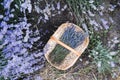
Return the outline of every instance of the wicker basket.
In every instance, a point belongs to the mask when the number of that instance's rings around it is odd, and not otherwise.
[[[45,56],[48,62],[53,66],[58,69],[62,70],[66,70],[72,66],[74,65],[77,60],[81,55],[87,47],[89,43],[89,37],[84,35],[85,38],[84,39],[82,43],[76,47],[74,48],[72,48],[61,41],[60,40],[61,37],[70,26],[71,28],[71,24],[73,27],[74,25],[75,31],[84,33],[85,34],[83,30],[78,26],[72,23],[65,23],[61,25],[51,37],[45,46],[44,49]],[[65,56],[64,60],[60,63],[53,63],[51,59],[50,58],[50,54],[51,56],[54,49],[58,44],[63,47],[67,49],[68,51],[69,49],[69,53]],[[59,53],[62,55],[65,53]]]

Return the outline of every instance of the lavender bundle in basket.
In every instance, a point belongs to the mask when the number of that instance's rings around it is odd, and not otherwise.
[[[74,25],[70,25],[70,27],[66,28],[65,32],[63,34],[60,39],[60,41],[61,41],[70,47],[74,49],[75,48],[82,44],[85,38],[85,37],[82,31],[77,31],[75,30],[75,26]],[[69,50],[58,44],[57,44],[53,51],[52,51],[50,56],[49,54],[49,59],[51,59],[52,63],[58,64],[62,63],[62,62],[64,59],[70,52]]]

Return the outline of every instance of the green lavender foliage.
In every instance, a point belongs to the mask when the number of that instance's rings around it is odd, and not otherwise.
[[[88,48],[90,50],[94,49],[95,47],[96,45],[97,47],[98,42],[102,41],[101,40],[100,37],[100,33],[99,32],[95,32],[93,28],[90,28],[89,33],[90,37],[89,35],[90,41]]]
[[[93,28],[90,28],[89,34],[90,32],[90,36],[89,39],[90,37],[90,42],[88,48],[87,53],[89,53],[89,57],[92,59],[92,63],[95,64],[97,69],[98,73],[105,75],[109,73],[111,74],[113,69],[113,68],[110,63],[112,62],[116,63],[117,60],[116,59],[115,55],[113,56],[114,55],[110,55],[110,51],[109,48],[105,47],[105,46],[102,42],[103,37],[101,37],[101,33],[99,32],[95,32]],[[105,32],[103,31],[102,35],[104,33],[105,35],[106,30]]]
[[[7,64],[7,60],[5,58],[2,54],[2,49],[0,49],[0,72]],[[2,76],[0,76],[0,80],[4,80],[6,79]],[[0,43],[1,45],[1,41]]]
[[[117,47],[118,47],[117,53],[118,51],[118,54],[114,57],[117,59],[117,63],[120,64],[120,44],[119,42]],[[118,64],[118,66],[119,66],[119,65]]]
[[[7,66],[7,61],[2,54],[2,49],[0,49],[0,70],[2,70],[3,69],[6,64]],[[2,42],[0,40],[0,46]]]
[[[10,9],[15,9],[15,11],[14,12],[11,12],[12,14],[14,14],[14,17],[13,18],[10,18],[10,20],[8,21],[9,24],[14,23],[14,24],[20,22],[20,19],[19,19],[20,17],[24,17],[24,13],[20,11],[20,5],[22,5],[20,3],[23,1],[20,1],[20,0],[15,0],[11,3],[11,6],[10,6],[11,8]],[[15,6],[15,5],[17,5]],[[16,6],[18,6],[16,7]]]
[[[52,63],[58,64],[62,63],[62,62],[66,56],[67,56],[70,51],[58,44],[57,44],[55,48],[49,56],[50,60],[51,58]]]
[[[2,80],[12,80],[8,78],[6,79],[5,78],[4,76],[0,76],[0,80]]]
[[[64,33],[60,39],[60,41],[61,41],[69,46],[73,48],[75,48],[81,44],[82,44],[85,38],[84,34],[83,33],[83,32],[78,31],[80,32],[75,31],[75,29],[74,25],[71,25],[71,27],[67,28]],[[70,51],[60,45],[57,44],[55,48],[49,56],[50,60],[51,58],[52,63],[59,63],[59,64],[63,61],[66,56],[66,54],[67,56]]]
[[[0,77],[0,80],[5,80],[4,77]]]
[[[81,25],[82,23],[81,24],[81,19],[79,18],[83,18],[86,19],[86,17],[89,17],[87,15],[83,14],[83,11],[87,12],[89,10],[93,12],[94,12],[94,9],[90,6],[93,5],[97,7],[98,7],[101,2],[101,0],[97,1],[99,0],[91,0],[91,1],[95,1],[91,3],[90,2],[90,0],[70,0],[66,0],[66,1],[74,14],[77,22],[77,24]],[[87,20],[83,20],[85,21]]]
[[[110,73],[112,72],[112,68],[110,64],[110,62],[115,62],[114,56],[110,55],[110,53],[109,49],[105,48],[102,44],[102,43],[98,41],[96,46],[95,46],[93,50],[92,49],[90,55],[93,59],[93,63],[95,63],[97,67],[98,72],[103,74]]]
[[[10,10],[14,9],[16,11],[11,11],[10,14],[14,14],[14,17],[11,17],[9,21],[7,21],[8,24],[15,23],[13,24],[20,22],[20,18],[19,20],[20,17],[24,17],[24,13],[20,11],[20,3],[22,3],[22,1],[20,0],[15,0],[11,3],[10,8]],[[1,4],[0,5],[0,14],[5,16],[6,9],[3,8],[5,7]],[[0,3],[2,3],[4,0],[0,0]],[[0,19],[1,22],[3,20],[1,19]]]

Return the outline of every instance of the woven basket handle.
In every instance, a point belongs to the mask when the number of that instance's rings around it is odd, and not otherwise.
[[[64,43],[59,40],[53,36],[51,36],[50,40],[52,40],[56,42],[67,49],[79,56],[82,55],[80,53],[75,50]]]

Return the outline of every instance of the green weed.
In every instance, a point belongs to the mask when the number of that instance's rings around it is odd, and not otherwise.
[[[98,41],[97,46],[95,46],[93,50],[92,49],[90,55],[93,59],[93,63],[95,63],[97,67],[99,73],[104,73],[102,74],[111,73],[112,72],[112,68],[110,64],[112,62],[116,62],[113,60],[115,60],[112,55],[109,54],[110,51],[106,48],[105,48],[100,41],[99,43]]]

